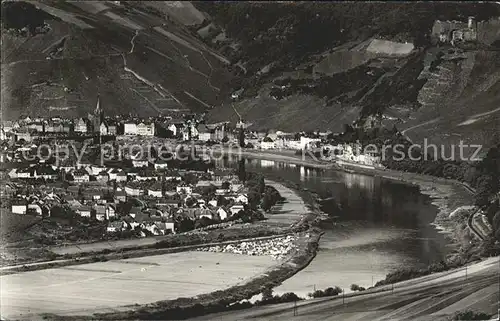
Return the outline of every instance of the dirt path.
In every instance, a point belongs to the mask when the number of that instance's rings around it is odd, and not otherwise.
[[[426,126],[434,123],[440,120],[440,117],[437,118],[429,121],[428,121],[421,123],[406,129],[402,130],[401,133],[402,135],[406,135],[408,131],[410,131],[420,127]]]

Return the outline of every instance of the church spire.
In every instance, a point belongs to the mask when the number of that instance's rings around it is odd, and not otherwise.
[[[101,143],[101,138],[100,127],[104,120],[104,115],[103,111],[101,107],[100,96],[98,92],[97,97],[96,107],[93,114],[93,122],[94,132],[98,133],[99,135],[99,143]]]
[[[94,116],[100,116],[101,112],[102,112],[100,104],[100,95],[98,92],[97,97],[97,99],[96,108],[94,112]]]

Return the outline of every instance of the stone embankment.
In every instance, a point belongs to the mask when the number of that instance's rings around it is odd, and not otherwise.
[[[288,256],[297,246],[296,243],[297,237],[290,235],[288,236],[266,240],[261,240],[224,245],[219,245],[197,249],[198,251],[231,253],[244,255],[257,256],[270,256],[276,260],[281,260]]]

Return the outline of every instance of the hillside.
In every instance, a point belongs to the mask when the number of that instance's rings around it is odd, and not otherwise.
[[[227,96],[228,83],[232,77],[227,68],[227,60],[215,51],[209,48],[187,29],[190,12],[198,12],[193,8],[188,8],[182,20],[170,18],[169,10],[178,17],[183,8],[170,8],[170,3],[141,2],[72,2],[50,1],[9,2],[3,1],[2,6],[2,47],[1,74],[2,88],[1,97],[2,115],[4,119],[13,119],[23,115],[40,115],[83,116],[94,108],[97,93],[100,93],[104,111],[110,115],[120,113],[134,113],[142,115],[165,114],[187,111],[204,111],[220,104],[221,97]],[[199,11],[196,18],[204,19]]]
[[[94,108],[96,96],[100,93],[106,113],[171,114],[191,111],[208,113],[208,121],[238,120],[235,108],[254,129],[307,130],[328,130],[339,132],[348,124],[396,126],[412,139],[421,139],[425,136],[442,141],[468,140],[483,143],[498,131],[500,119],[500,65],[500,5],[493,3],[388,3],[232,2],[126,1],[78,2],[42,1],[17,2],[3,1],[2,6],[2,117],[9,120],[23,114],[38,115],[84,116]],[[467,27],[468,16],[476,17],[477,42],[454,47],[449,43],[440,43],[439,38],[443,32]],[[231,102],[231,94],[238,92],[240,97]]]
[[[391,128],[394,124],[412,139],[421,139],[426,135],[440,141],[462,140],[485,143],[500,126],[500,94],[500,5],[469,3],[316,3],[294,2],[274,3],[248,2],[235,4],[194,2],[194,6],[211,18],[197,30],[205,41],[228,57],[239,75],[232,83],[232,91],[244,89],[233,107],[256,129],[272,128],[288,131],[300,129],[341,131],[346,123],[355,123],[377,126],[381,123]],[[454,47],[448,43],[439,43],[439,36],[445,25],[452,25],[455,29],[467,27],[468,16],[476,17],[477,42]],[[222,107],[214,110],[209,115],[210,119],[217,121],[229,118],[235,122],[238,117],[230,103],[226,102]]]

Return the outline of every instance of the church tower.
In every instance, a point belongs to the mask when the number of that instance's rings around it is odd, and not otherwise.
[[[101,107],[100,100],[100,96],[98,93],[96,107],[93,114],[93,128],[96,133],[100,131],[100,126],[101,124],[104,120],[104,115],[103,111]]]

